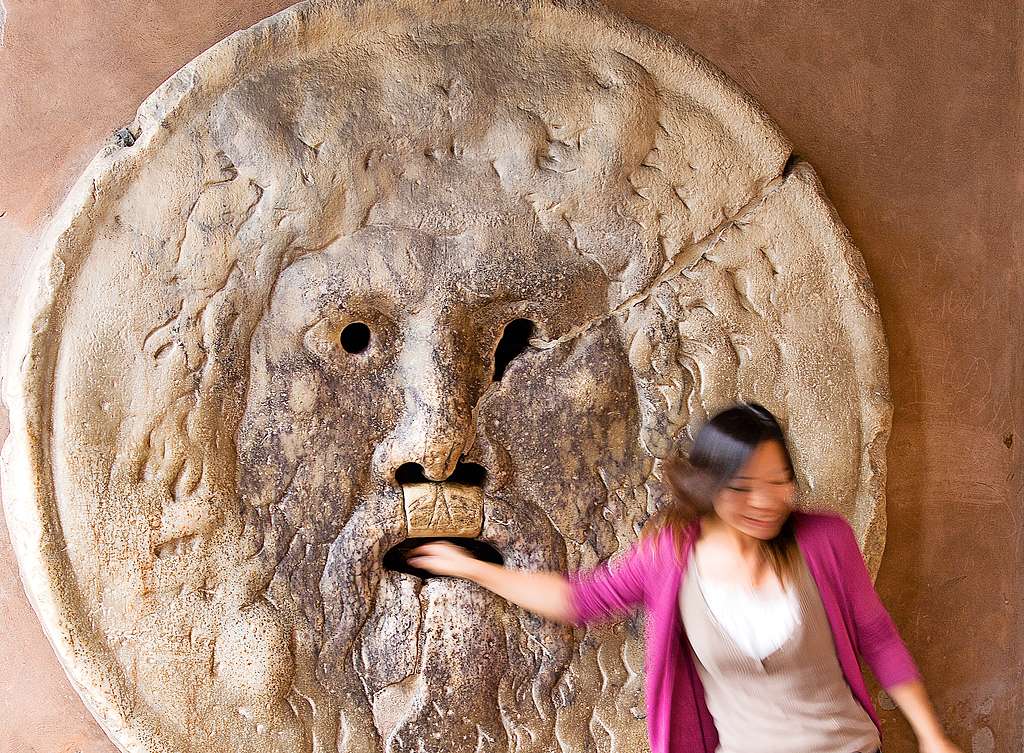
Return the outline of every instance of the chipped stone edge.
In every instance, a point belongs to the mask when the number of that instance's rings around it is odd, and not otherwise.
[[[154,719],[143,725],[126,692],[98,659],[105,650],[95,635],[83,636],[77,628],[87,623],[78,603],[73,573],[63,553],[63,538],[54,501],[50,459],[52,385],[42,384],[54,374],[59,336],[50,336],[62,323],[69,288],[90,246],[90,223],[101,206],[123,191],[132,170],[160,148],[178,118],[211,90],[220,90],[231,76],[257,67],[261,54],[277,44],[295,43],[310,3],[303,2],[223,39],[173,74],[142,103],[128,128],[135,138],[133,146],[124,149],[111,137],[75,183],[40,240],[34,268],[26,277],[26,291],[13,316],[2,398],[10,414],[10,431],[0,454],[0,479],[5,517],[26,594],[70,683],[110,739],[124,753],[174,753],[157,733]]]
[[[886,544],[887,513],[886,509],[887,449],[892,423],[892,405],[889,374],[889,352],[879,306],[864,258],[825,192],[820,178],[808,162],[798,161],[792,172],[791,179],[803,194],[808,206],[816,208],[816,215],[828,220],[832,232],[818,239],[826,258],[831,258],[837,273],[832,278],[845,287],[841,311],[859,390],[861,445],[862,458],[857,494],[860,499],[875,499],[875,504],[869,508],[862,505],[857,507],[858,520],[851,521],[858,532],[859,544],[873,579],[877,576]]]

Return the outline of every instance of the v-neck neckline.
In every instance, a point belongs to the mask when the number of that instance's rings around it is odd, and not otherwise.
[[[704,591],[701,574],[697,561],[696,552],[696,540],[690,550],[687,566],[687,577],[694,577],[693,583],[702,601],[707,618],[715,630],[728,644],[736,655],[748,663],[754,665],[761,673],[767,673],[767,664],[792,642],[798,638],[798,634],[803,626],[803,621],[798,614],[795,624],[789,635],[774,649],[764,657],[753,656],[742,648],[729,631],[719,620],[711,606]],[[802,611],[802,601],[798,586],[794,581],[793,586],[794,590],[791,596],[787,595],[785,589],[781,592],[784,598],[795,598],[797,611]],[[685,578],[680,588],[680,592],[686,587]]]

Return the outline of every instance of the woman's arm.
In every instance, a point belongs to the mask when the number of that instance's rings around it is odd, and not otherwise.
[[[960,753],[959,749],[947,738],[930,702],[916,666],[888,612],[883,605],[871,580],[852,529],[844,520],[834,540],[843,565],[843,589],[849,599],[855,626],[858,650],[882,685],[896,703],[913,728],[922,753]]]
[[[574,619],[571,601],[569,580],[564,576],[554,572],[535,572],[512,570],[498,565],[477,560],[462,548],[450,543],[440,541],[423,545],[412,551],[407,561],[410,565],[436,574],[462,578],[474,582],[513,603],[531,612],[560,623],[572,623]]]
[[[408,561],[411,565],[437,574],[467,579],[530,611],[558,622],[576,624],[592,622],[625,614],[643,602],[647,583],[653,568],[654,543],[648,540],[639,543],[612,565],[603,564],[591,571],[567,576],[558,573],[518,571],[477,560],[459,546],[445,542],[435,542],[421,546],[410,552]]]
[[[947,737],[928,698],[924,685],[920,680],[914,680],[891,687],[887,691],[899,707],[913,729],[918,741],[921,753],[962,753]]]

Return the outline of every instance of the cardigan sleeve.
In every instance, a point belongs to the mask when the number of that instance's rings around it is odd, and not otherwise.
[[[613,562],[606,562],[591,570],[569,574],[571,612],[575,623],[584,624],[623,615],[631,611],[645,601],[647,583],[654,569],[655,536],[638,542],[622,556]]]
[[[919,679],[920,674],[891,617],[879,598],[872,582],[852,529],[845,520],[837,519],[839,523],[834,538],[843,578],[843,590],[847,598],[849,611],[852,616],[857,649],[880,683],[887,690],[902,683]]]

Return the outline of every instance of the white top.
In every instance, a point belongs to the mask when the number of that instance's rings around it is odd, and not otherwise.
[[[867,753],[879,750],[879,731],[852,693],[837,658],[828,618],[813,578],[801,557],[786,584],[789,596],[773,578],[767,589],[737,588],[735,584],[712,580],[702,585],[692,558],[680,590],[680,610],[691,652],[719,738],[718,753]],[[796,605],[796,619],[787,607],[792,598]]]
[[[788,640],[800,623],[800,610],[796,592],[791,588],[769,587],[756,589],[738,584],[708,579],[700,574],[699,568],[694,567],[698,585],[711,614],[718,624],[744,653],[757,660],[762,660],[774,653]]]

